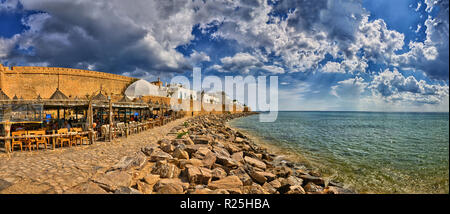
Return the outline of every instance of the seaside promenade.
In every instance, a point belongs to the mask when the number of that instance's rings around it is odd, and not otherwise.
[[[157,141],[168,133],[172,128],[181,124],[190,117],[186,117],[173,121],[163,126],[154,128],[125,138],[118,138],[111,142],[98,142],[92,145],[86,145],[60,149],[43,151],[21,152],[13,152],[10,156],[5,153],[0,153],[0,194],[45,193],[63,193],[71,188],[87,181],[96,173],[105,171],[122,157],[136,153],[143,147],[150,144],[156,144]]]

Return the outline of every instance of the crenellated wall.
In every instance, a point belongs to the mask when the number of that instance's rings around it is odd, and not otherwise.
[[[122,95],[125,89],[133,82],[138,79],[129,77],[107,73],[86,70],[66,68],[48,67],[40,67],[18,66],[9,68],[0,64],[0,88],[11,98],[16,95],[25,99],[34,99],[39,95],[43,98],[48,98],[51,96],[58,86],[58,78],[59,80],[59,89],[65,94],[70,97],[84,97],[88,94],[92,94],[99,90],[102,85],[102,90],[109,94],[118,95],[116,96]]]

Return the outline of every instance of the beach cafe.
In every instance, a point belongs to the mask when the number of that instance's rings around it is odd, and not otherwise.
[[[8,153],[16,151],[51,149],[92,144],[97,141],[110,141],[117,137],[125,137],[157,126],[161,126],[173,120],[183,117],[185,113],[177,106],[172,106],[162,102],[145,102],[139,98],[132,100],[124,95],[120,100],[113,102],[110,96],[105,95],[101,88],[93,94],[82,97],[69,98],[57,88],[50,98],[43,98],[38,95],[35,99],[25,99],[15,96],[11,98],[0,89],[0,145],[4,152]]]

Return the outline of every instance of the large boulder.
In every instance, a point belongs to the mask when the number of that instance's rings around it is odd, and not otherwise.
[[[254,183],[252,185],[248,186],[244,186],[244,193],[249,194],[268,194],[268,192],[262,187],[258,184]]]
[[[194,166],[199,167],[203,166],[203,164],[202,160],[197,159],[195,158],[191,158],[193,159],[185,160],[187,159],[182,159],[179,161],[179,165],[178,165],[180,169],[184,169],[190,166]]]
[[[213,151],[218,155],[227,157],[231,157],[230,153],[224,148],[216,146],[213,146]]]
[[[118,170],[127,170],[134,167],[140,167],[145,163],[147,159],[143,152],[138,152],[131,156],[126,156],[120,159],[118,163],[117,162],[114,166],[113,165],[109,171]]]
[[[185,150],[178,148],[177,147],[173,153],[173,157],[175,158],[182,159],[187,159],[188,161],[189,157],[188,151],[187,153]]]
[[[271,185],[272,184],[266,182],[266,183],[263,184],[262,187],[264,190],[270,194],[274,194],[277,193],[277,189]]]
[[[227,172],[223,169],[219,167],[218,168],[214,168],[212,171],[212,180],[218,180],[226,177],[227,176]]]
[[[186,170],[186,174],[188,179],[190,183],[203,184],[207,185],[211,180],[212,178],[212,171],[209,169],[202,167],[188,167]]]
[[[239,169],[231,170],[229,174],[230,175],[234,175],[238,177],[240,179],[244,186],[252,185],[253,182],[251,177],[247,174],[245,170],[241,168],[237,168]]]
[[[249,157],[250,156],[246,156],[244,159],[246,163],[250,164],[252,166],[265,170],[266,168],[266,164],[263,162],[257,159]]]
[[[171,143],[169,143],[163,142],[165,143],[161,143],[160,147],[162,151],[163,151],[167,153],[171,153],[175,150],[175,146]]]
[[[208,188],[213,190],[220,189],[230,190],[237,191],[234,189],[240,189],[243,185],[242,181],[236,176],[228,176],[219,180],[213,181],[209,183]]]
[[[153,192],[159,194],[183,194],[184,192],[185,187],[184,186],[178,179],[161,179],[155,184],[153,188]]]
[[[71,188],[64,192],[64,193],[71,194],[107,194],[108,192],[95,183],[91,181],[88,181],[75,186]]]
[[[158,149],[159,151],[158,145],[152,144],[150,145],[148,145],[142,148],[141,149],[141,150],[145,155],[150,156],[152,152]]]
[[[155,162],[157,161],[170,159],[174,158],[171,155],[161,150],[155,150],[151,153],[150,158],[150,160]]]
[[[299,186],[301,187],[303,183],[303,180],[294,176],[289,176],[288,178],[284,178],[280,179],[281,187],[277,189],[281,192],[279,193],[287,193],[287,192],[292,190],[291,186]],[[302,187],[303,193],[304,191]]]
[[[169,163],[168,163],[165,161],[158,161],[153,168],[151,172],[151,173],[155,174],[160,175],[161,178],[177,178],[180,174],[180,170],[176,165]]]
[[[118,187],[123,186],[127,187],[131,185],[132,177],[130,174],[124,171],[120,171],[116,170],[118,171],[113,171],[96,175],[91,178],[91,181],[95,183],[104,189],[110,192],[114,192]]]
[[[288,167],[284,166],[279,166],[275,167],[272,171],[272,173],[279,177],[287,178],[288,177],[292,175],[293,173],[292,169]]]
[[[115,194],[143,194],[140,191],[133,188],[121,186],[117,189],[116,190],[114,193]]]
[[[156,184],[161,178],[160,179],[160,175],[149,174],[143,178],[144,180],[147,184],[152,186]]]
[[[216,154],[208,150],[208,151],[205,155],[202,160],[203,164],[203,166],[210,168],[211,168],[214,163],[215,163],[217,159]]]
[[[194,135],[190,136],[190,137],[195,144],[211,144],[213,140],[212,139],[211,137],[204,135]]]
[[[244,163],[244,158],[242,150],[241,152],[236,152],[231,155],[231,158],[239,163],[243,163],[242,164]]]
[[[256,182],[262,185],[263,184],[267,181],[269,182],[275,179],[276,177],[275,175],[269,172],[261,171],[260,171],[253,170],[249,172],[250,177]]]
[[[290,186],[288,192],[287,190],[286,194],[306,194],[304,188],[303,190],[302,186]]]
[[[197,144],[195,145],[186,145],[185,149],[189,154],[189,155],[193,156],[193,154],[195,154],[198,150],[202,148],[211,149],[211,146],[202,144]]]

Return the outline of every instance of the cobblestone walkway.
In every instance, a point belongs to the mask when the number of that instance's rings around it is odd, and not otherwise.
[[[94,175],[96,172],[104,170],[115,164],[118,160],[124,156],[133,154],[138,151],[144,146],[150,144],[155,143],[164,136],[175,126],[182,124],[188,118],[182,118],[165,125],[161,127],[157,127],[138,134],[132,135],[127,138],[119,138],[111,142],[98,142],[93,145],[85,145],[68,148],[49,150],[15,152],[9,157],[6,153],[0,154],[0,194],[17,193],[62,193],[69,188],[84,182]]]

